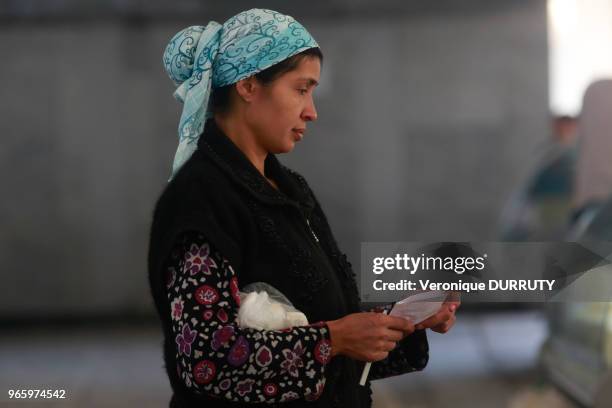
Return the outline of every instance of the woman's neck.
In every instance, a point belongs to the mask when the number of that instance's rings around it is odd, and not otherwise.
[[[265,177],[264,168],[264,163],[267,156],[268,152],[257,143],[254,133],[247,125],[245,121],[230,117],[224,117],[220,115],[215,115],[214,119],[217,125],[226,136],[240,149],[259,172]]]

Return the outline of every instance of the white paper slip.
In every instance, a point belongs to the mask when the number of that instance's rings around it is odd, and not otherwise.
[[[449,294],[447,291],[428,291],[426,292],[421,292],[410,296],[396,303],[389,314],[392,316],[402,317],[410,320],[415,325],[436,314],[440,309]]]

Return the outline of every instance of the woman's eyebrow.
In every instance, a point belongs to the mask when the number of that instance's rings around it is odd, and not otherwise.
[[[307,82],[307,85],[310,86],[316,86],[319,84],[318,81],[312,78],[308,77],[303,77],[298,79],[301,81],[303,81]]]

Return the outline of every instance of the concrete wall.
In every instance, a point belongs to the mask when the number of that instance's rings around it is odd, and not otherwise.
[[[498,6],[476,1],[462,7],[420,8],[393,1],[378,3],[388,6],[374,9],[374,3],[336,1],[317,12],[317,8],[286,10],[304,23],[322,46],[325,62],[316,101],[320,120],[311,126],[306,140],[282,161],[304,174],[322,202],[340,243],[358,268],[360,242],[378,240],[495,240],[495,221],[510,190],[525,176],[533,162],[535,148],[547,135],[547,58],[545,1],[499,2]],[[152,207],[167,178],[174,152],[180,107],[172,97],[173,87],[162,68],[161,55],[169,37],[184,26],[209,20],[205,15],[164,17],[163,9],[141,18],[57,18],[48,12],[43,20],[13,19],[16,10],[5,8],[0,12],[0,50],[4,57],[0,67],[0,176],[3,187],[0,216],[0,318],[145,314],[152,313],[146,278],[147,237]],[[237,12],[216,6],[211,18],[224,19]]]

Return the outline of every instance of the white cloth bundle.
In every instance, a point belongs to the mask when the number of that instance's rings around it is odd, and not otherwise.
[[[241,305],[238,312],[238,322],[239,326],[252,328],[260,330],[278,330],[296,326],[308,325],[308,321],[305,315],[294,307],[284,295],[272,286],[263,282],[257,282],[245,286],[240,293]]]

